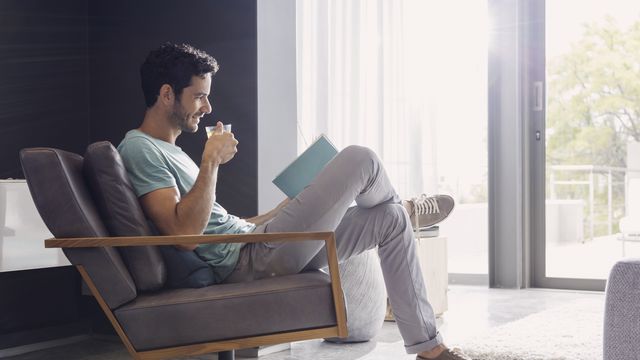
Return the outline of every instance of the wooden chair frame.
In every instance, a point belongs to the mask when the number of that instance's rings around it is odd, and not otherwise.
[[[323,240],[327,251],[328,265],[337,322],[336,326],[306,330],[279,333],[252,337],[210,342],[145,351],[137,351],[134,347],[113,313],[100,294],[92,280],[82,265],[75,265],[102,309],[126,347],[131,356],[135,359],[164,359],[181,356],[190,356],[267,345],[312,339],[331,337],[347,337],[346,312],[340,280],[335,238],[334,232],[290,232],[288,233],[260,233],[217,235],[154,236],[126,237],[59,238],[45,239],[45,248],[70,248],[135,246],[219,243],[250,243],[272,241],[276,242],[313,241]]]

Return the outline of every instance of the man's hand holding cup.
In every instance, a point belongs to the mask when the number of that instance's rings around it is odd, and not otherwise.
[[[231,131],[231,124],[224,125],[222,122],[218,121],[215,127],[213,126],[209,126],[205,127],[208,138],[203,153],[203,161],[212,161],[218,165],[223,164],[231,160],[237,152],[237,146],[238,142]]]

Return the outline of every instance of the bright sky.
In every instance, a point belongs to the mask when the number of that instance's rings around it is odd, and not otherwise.
[[[579,39],[582,34],[584,29],[583,24],[590,23],[596,20],[601,21],[608,15],[614,18],[623,29],[640,18],[640,1],[633,0],[549,0],[546,3],[546,44],[547,58],[550,59],[562,53],[567,49],[569,44]]]

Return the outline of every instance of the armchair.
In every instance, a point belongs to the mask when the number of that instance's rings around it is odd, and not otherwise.
[[[233,349],[319,338],[347,336],[346,317],[333,232],[174,236],[154,236],[134,194],[117,151],[107,141],[89,145],[84,157],[61,150],[49,148],[33,148],[21,150],[20,157],[26,180],[39,213],[55,238],[45,240],[45,246],[62,248],[69,261],[75,266],[132,357],[136,359],[157,359],[220,352],[220,358],[233,359]],[[319,271],[276,277],[236,284],[219,284],[196,288],[171,288],[167,286],[167,267],[159,247],[179,244],[276,241],[319,241],[325,241],[329,263],[329,275]]]
[[[629,258],[617,262],[613,267],[609,275],[606,287],[606,294],[603,333],[603,360],[618,360],[637,359],[640,352],[640,303],[639,299],[640,291],[640,259],[633,259]]]

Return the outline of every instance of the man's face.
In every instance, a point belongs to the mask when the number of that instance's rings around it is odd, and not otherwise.
[[[193,76],[189,86],[184,88],[180,97],[176,97],[171,115],[171,120],[173,124],[180,128],[181,131],[193,133],[197,131],[200,119],[203,115],[211,113],[212,107],[208,99],[211,85],[211,74],[207,74],[203,77]]]

